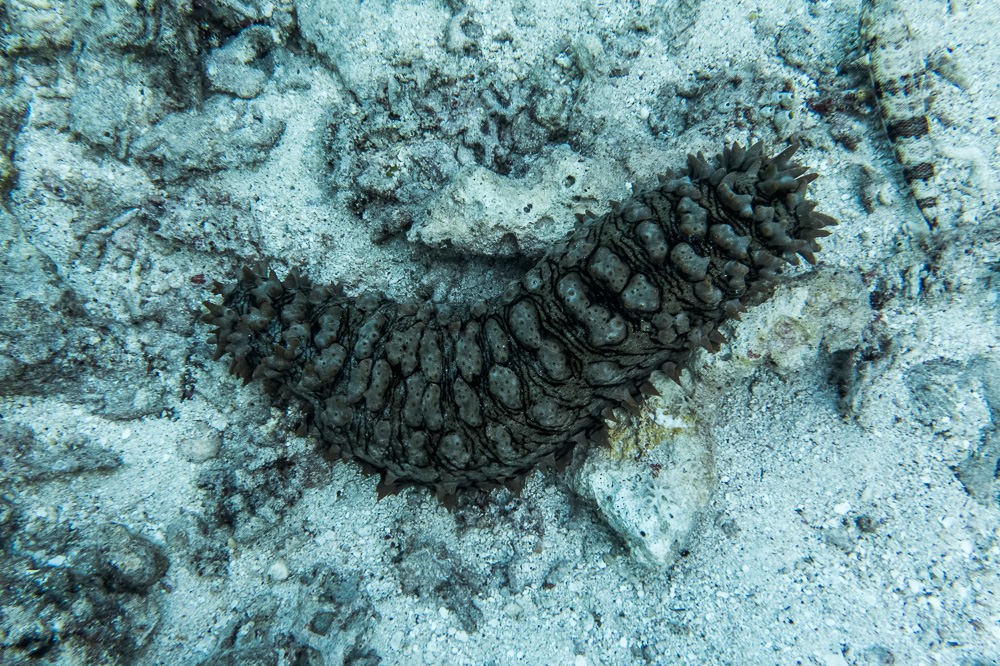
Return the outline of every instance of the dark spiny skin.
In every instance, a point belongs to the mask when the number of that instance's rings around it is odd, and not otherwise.
[[[768,160],[758,144],[745,151],[736,144],[709,164],[701,155],[689,157],[689,167],[674,179],[663,178],[657,189],[636,196],[599,219],[587,213],[574,231],[498,298],[472,307],[397,303],[375,294],[347,298],[335,287],[317,286],[293,273],[283,281],[247,269],[237,284],[215,287],[224,304],[207,304],[218,355],[233,354],[231,371],[247,380],[259,378],[280,403],[295,402],[303,407],[322,442],[336,455],[363,461],[383,473],[382,490],[412,483],[434,487],[444,496],[458,488],[516,482],[534,468],[563,458],[575,445],[603,437],[606,417],[617,407],[633,405],[651,390],[648,377],[658,369],[675,378],[697,348],[718,349],[720,323],[769,295],[781,266],[802,256],[810,261],[833,218],[813,212],[814,205],[805,199],[806,185],[815,177],[789,161],[794,147]]]

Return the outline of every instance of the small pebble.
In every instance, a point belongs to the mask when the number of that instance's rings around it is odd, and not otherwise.
[[[505,614],[510,617],[515,619],[519,617],[523,614],[524,610],[522,606],[515,601],[512,601],[503,608]]]
[[[218,453],[221,445],[219,433],[218,432],[207,429],[193,436],[182,439],[178,444],[178,450],[185,460],[192,463],[202,463],[215,457]]]
[[[282,559],[278,559],[272,564],[267,573],[268,577],[273,581],[280,582],[288,579],[290,572],[287,563]]]

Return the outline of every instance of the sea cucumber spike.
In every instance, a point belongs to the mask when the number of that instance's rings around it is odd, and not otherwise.
[[[545,464],[559,467],[578,444],[606,439],[606,420],[616,419],[617,408],[635,411],[644,396],[653,394],[649,368],[658,368],[676,383],[698,348],[716,350],[726,341],[717,328],[760,297],[769,295],[784,264],[802,257],[811,262],[833,219],[816,211],[804,193],[813,177],[790,161],[795,145],[769,159],[758,142],[746,149],[735,143],[710,161],[701,154],[688,157],[688,166],[655,189],[638,194],[599,218],[586,211],[577,228],[500,296],[484,304],[397,303],[373,291],[349,298],[339,286],[325,287],[293,271],[281,281],[270,268],[244,269],[234,284],[213,287],[223,302],[207,304],[203,319],[214,326],[210,339],[218,356],[232,354],[231,372],[247,381],[258,378],[277,404],[297,403],[332,458],[356,459],[380,475],[379,496],[409,485],[431,486],[442,501],[450,504],[461,487],[519,487],[525,474]]]
[[[780,153],[771,160],[780,169],[786,169],[791,158],[799,148],[799,143],[792,143]]]

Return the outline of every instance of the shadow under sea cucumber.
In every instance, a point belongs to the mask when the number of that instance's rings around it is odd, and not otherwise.
[[[216,345],[216,358],[231,353],[230,371],[246,381],[259,380],[278,404],[300,404],[312,430],[332,455],[359,461],[382,474],[380,495],[410,484],[430,486],[444,499],[460,488],[517,484],[536,467],[556,464],[576,446],[606,437],[605,420],[615,408],[633,406],[654,390],[647,380],[655,370],[675,378],[699,347],[715,351],[724,340],[718,329],[720,323],[770,296],[781,267],[802,257],[814,264],[817,241],[836,220],[815,210],[805,191],[816,175],[790,160],[796,145],[771,158],[764,155],[761,143],[745,149],[737,143],[710,161],[691,154],[682,172],[661,177],[658,188],[636,195],[603,216],[580,215],[578,227],[499,297],[480,304],[401,303],[373,293],[347,297],[339,287],[318,285],[292,271],[283,281],[270,271],[246,269],[235,283],[214,286],[223,303],[206,302],[205,321],[216,327],[210,341]]]

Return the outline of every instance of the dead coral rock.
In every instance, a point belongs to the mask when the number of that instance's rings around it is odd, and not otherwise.
[[[732,355],[724,360],[712,355],[705,360],[718,375],[716,382],[725,385],[754,372],[762,360],[784,377],[809,367],[825,354],[837,354],[861,347],[864,332],[875,316],[869,303],[867,291],[857,275],[834,271],[821,266],[792,284],[783,285],[768,302],[744,315],[740,330],[730,347]]]
[[[426,598],[436,598],[456,615],[464,630],[470,633],[475,633],[484,619],[483,613],[473,601],[480,591],[489,584],[490,576],[475,565],[481,563],[466,563],[457,558],[444,543],[429,541],[418,536],[405,544],[397,560],[401,589],[404,594],[413,594]]]
[[[83,313],[74,293],[61,281],[51,260],[27,240],[17,221],[0,207],[0,260],[4,273],[3,284],[0,288],[0,393],[36,390],[42,380],[59,374],[72,364],[70,350],[78,347],[81,331],[74,324]]]
[[[116,524],[78,526],[62,523],[46,511],[23,511],[8,500],[0,500],[5,518],[0,524],[0,584],[5,592],[0,601],[0,653],[5,663],[22,663],[39,658],[48,663],[66,663],[70,658],[88,663],[130,664],[148,643],[159,622],[160,615],[154,588],[166,572],[170,562],[161,546]]]
[[[341,664],[376,665],[382,660],[368,645],[373,620],[379,617],[360,578],[318,565],[295,582],[293,593],[286,602],[276,602],[272,597],[257,599],[237,613],[214,650],[200,665],[205,666],[234,666],[286,664]]]
[[[324,469],[316,469],[313,446],[300,438],[289,437],[288,441],[279,446],[272,437],[253,429],[238,427],[226,429],[219,455],[207,462],[198,477],[198,486],[206,491],[210,515],[216,526],[232,529],[233,538],[239,542],[251,541],[278,523],[289,508],[299,500],[304,489],[317,474],[322,474]]]
[[[483,167],[469,167],[450,183],[428,208],[426,215],[411,228],[407,239],[439,248],[446,247],[460,252],[492,256],[517,255],[539,257],[556,241],[564,237],[571,227],[573,215],[614,197],[626,181],[626,173],[612,165],[600,165],[577,154],[568,145],[560,145],[545,158],[536,162],[528,173],[519,178],[504,176]]]
[[[286,122],[262,114],[252,103],[216,95],[206,102],[203,110],[170,114],[135,141],[133,148],[134,159],[145,167],[149,172],[166,181],[179,181],[194,175],[259,164],[265,160],[284,132]]]
[[[74,25],[73,1],[69,0],[55,0],[46,3],[16,2],[5,2],[3,8],[4,27],[2,44],[6,53],[13,55],[55,49],[68,48],[72,42]]]
[[[14,148],[14,140],[26,117],[28,107],[27,102],[24,98],[14,95],[7,86],[9,82],[0,80],[0,199],[6,196],[7,192],[14,187],[17,176],[17,172],[11,158]],[[0,68],[9,68],[8,63],[0,57]]]
[[[968,457],[956,466],[954,470],[956,475],[969,495],[983,504],[988,505],[1000,506],[1000,439],[995,430],[989,433],[975,447]]]
[[[269,52],[274,43],[270,30],[264,26],[251,26],[242,31],[225,45],[210,52],[205,61],[205,73],[212,90],[227,93],[243,99],[252,99],[261,93],[270,73],[265,70],[260,61],[263,56]]]
[[[411,0],[384,5],[376,5],[358,0],[333,4],[320,0],[297,0],[295,4],[299,27],[304,38],[325,58],[335,66],[349,88],[361,97],[369,97],[390,78],[394,67],[400,63],[429,58],[442,51],[440,39],[446,32],[450,16],[444,4],[429,5]]]
[[[171,74],[162,61],[150,61],[112,51],[100,51],[88,47],[83,49],[74,66],[75,88],[69,103],[69,124],[72,131],[91,145],[107,150],[119,158],[125,157],[136,134],[182,104],[166,92],[172,89]]]
[[[30,482],[46,481],[86,473],[111,471],[123,465],[120,457],[115,453],[79,437],[49,442],[39,441],[32,429],[22,425],[0,422],[0,439],[4,444],[8,456],[0,472],[0,478],[6,477],[10,480],[24,480]]]
[[[951,467],[968,494],[985,505],[997,505],[1000,501],[1000,439],[997,434],[1000,417],[1000,361],[987,356],[977,356],[964,363],[946,359],[928,362],[908,370],[904,380],[911,394],[910,405],[916,420],[931,430],[947,458],[958,462]]]
[[[684,551],[696,533],[715,487],[715,471],[712,439],[697,422],[690,411],[679,408],[677,402],[666,403],[657,399],[649,402],[645,414],[613,429],[610,434],[611,449],[592,449],[570,477],[575,491],[594,505],[608,524],[626,544],[632,554],[639,562],[654,568],[669,568]],[[668,386],[664,385],[662,390],[676,393]]]

